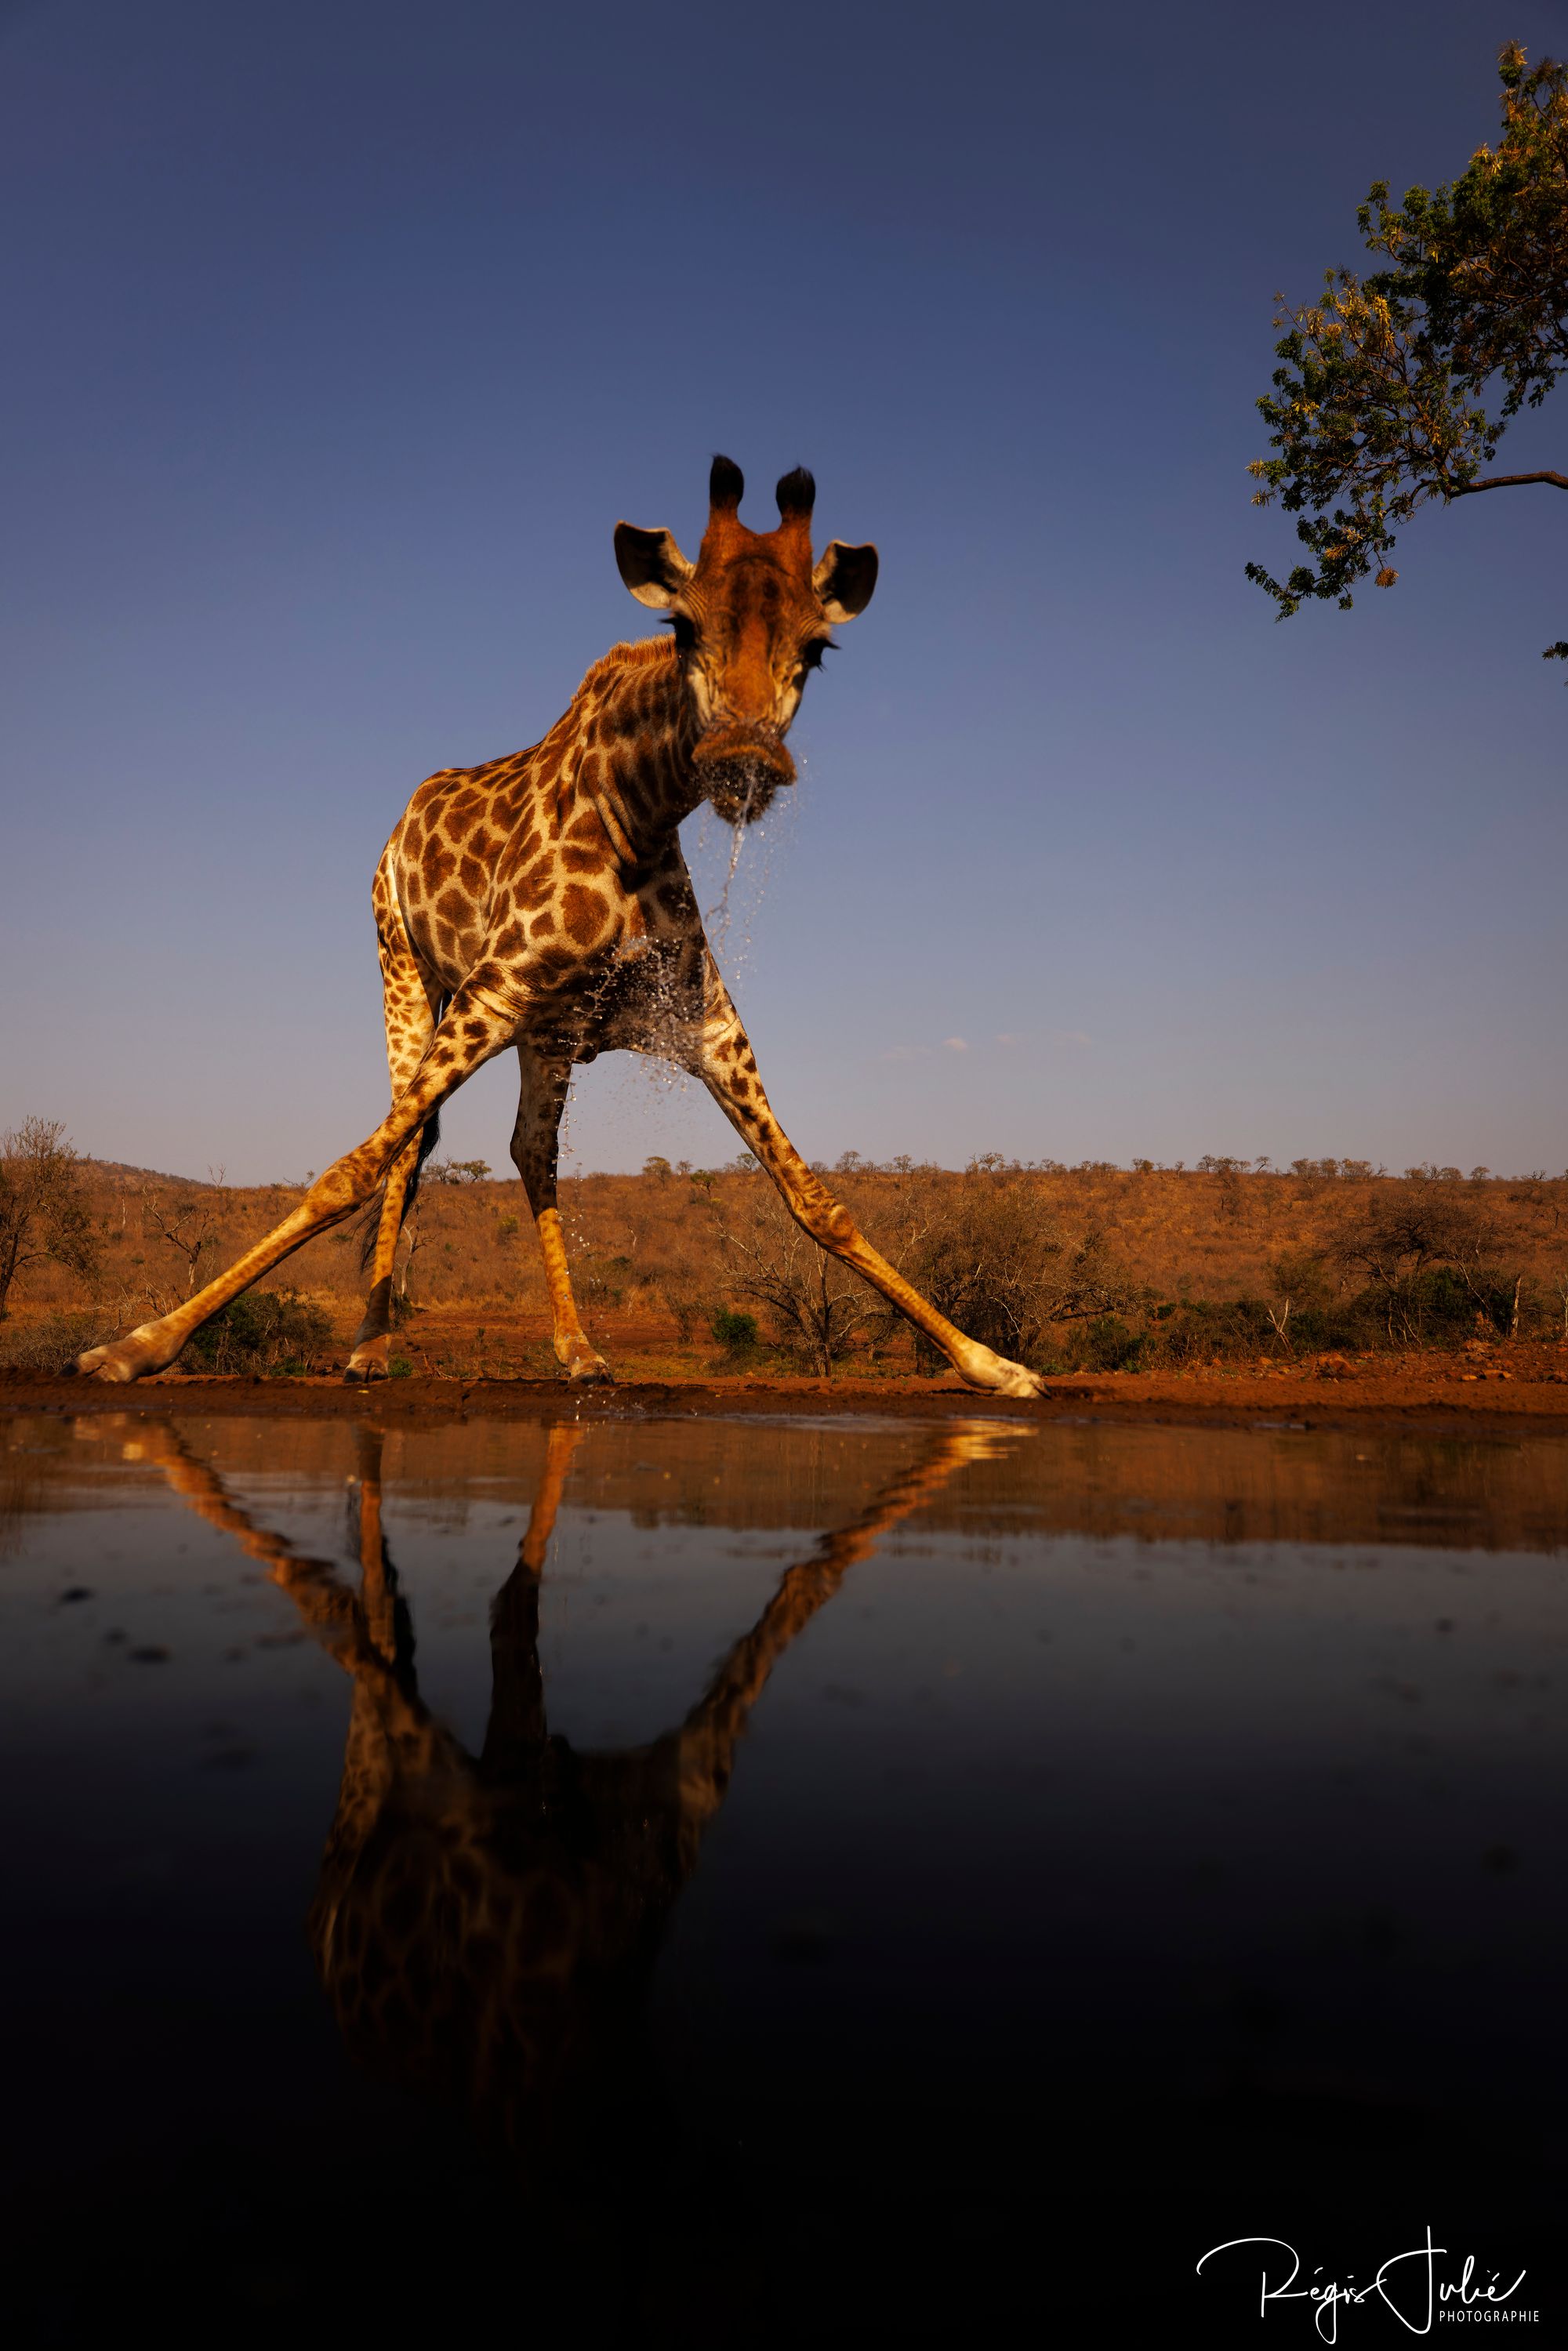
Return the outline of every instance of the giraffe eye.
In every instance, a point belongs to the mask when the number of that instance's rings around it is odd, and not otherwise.
[[[828,651],[837,649],[831,639],[815,639],[808,641],[801,650],[800,662],[802,668],[809,672],[820,669],[824,653]]]

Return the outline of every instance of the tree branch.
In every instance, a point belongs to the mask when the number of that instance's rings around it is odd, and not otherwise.
[[[1497,487],[1545,483],[1568,490],[1568,475],[1550,469],[1537,472],[1490,477],[1460,486],[1447,494],[1451,496],[1469,494]]]

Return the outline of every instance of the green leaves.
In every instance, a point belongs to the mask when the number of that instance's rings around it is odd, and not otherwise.
[[[1539,404],[1568,363],[1568,68],[1551,60],[1528,72],[1522,50],[1511,44],[1500,54],[1503,132],[1497,152],[1482,146],[1458,181],[1430,193],[1416,186],[1395,206],[1385,183],[1375,183],[1356,215],[1364,244],[1388,265],[1367,277],[1330,270],[1318,303],[1280,311],[1273,390],[1259,401],[1275,454],[1252,462],[1256,503],[1297,514],[1296,535],[1310,558],[1280,580],[1257,562],[1245,569],[1288,618],[1310,597],[1352,606],[1354,586],[1371,572],[1386,588],[1398,577],[1386,559],[1399,527],[1424,504],[1529,481],[1568,486],[1568,477],[1550,473],[1484,478],[1508,422],[1523,403]]]

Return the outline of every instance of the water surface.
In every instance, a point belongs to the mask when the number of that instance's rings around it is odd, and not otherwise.
[[[983,2339],[1057,2321],[1130,2342],[1197,2322],[1209,2342],[1259,2339],[1255,2305],[1193,2264],[1221,2240],[1270,2232],[1341,2275],[1423,2236],[1520,2268],[1549,2311],[1562,1916],[1564,1440],[796,1418],[401,1426],[136,1412],[9,1418],[0,1487],[8,2197],[24,2338],[64,2342],[141,2311],[231,2342],[354,2324],[486,2325],[498,2295],[547,2340],[836,2334]],[[1404,2339],[1377,2309],[1341,2314],[1343,2340]],[[1279,2308],[1264,2336],[1311,2340],[1307,2313]]]

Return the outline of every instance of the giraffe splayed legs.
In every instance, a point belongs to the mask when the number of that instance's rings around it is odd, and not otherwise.
[[[130,1381],[169,1365],[199,1324],[304,1243],[381,1193],[369,1303],[346,1373],[352,1381],[382,1378],[387,1372],[393,1255],[428,1125],[443,1102],[487,1059],[515,1045],[524,1080],[512,1149],[544,1253],[558,1362],[573,1383],[610,1375],[582,1329],[571,1290],[555,1186],[558,1128],[572,1067],[614,1049],[658,1056],[696,1072],[776,1183],[790,1213],[821,1247],[846,1262],[913,1322],[972,1387],[1019,1397],[1041,1394],[1040,1376],[960,1332],[876,1252],[790,1144],[765,1097],[755,1059],[710,955],[679,841],[679,826],[704,799],[734,824],[753,822],[796,775],[785,741],[808,680],[840,628],[866,609],[877,580],[877,550],[834,540],[814,559],[810,532],[815,484],[802,468],[778,483],[779,526],[762,534],[741,524],[739,470],[721,456],[712,465],[707,526],[694,564],[667,531],[616,527],[615,559],[631,594],[668,619],[669,638],[617,646],[589,671],[566,713],[539,744],[514,756],[434,775],[415,791],[378,865],[374,892],[393,1105],[377,1132],[326,1172],[276,1229],[183,1307],[77,1359],[79,1371],[102,1380]]]

